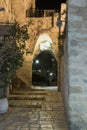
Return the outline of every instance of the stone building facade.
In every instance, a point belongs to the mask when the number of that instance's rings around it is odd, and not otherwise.
[[[56,12],[53,13],[53,16],[49,14],[53,11],[47,11],[49,12],[44,11],[44,15],[43,16],[43,11],[41,12],[35,12],[35,0],[16,0],[15,1],[7,0],[9,1],[5,0],[6,1],[1,0],[0,2],[0,6],[5,8],[4,9],[3,11],[0,11],[0,23],[2,24],[7,22],[14,23],[15,19],[21,25],[25,24],[29,24],[29,39],[26,43],[27,48],[29,49],[31,53],[30,54],[26,56],[24,54],[25,61],[22,68],[20,68],[17,72],[17,74],[18,78],[22,80],[26,85],[27,86],[31,86],[32,84],[32,62],[35,56],[39,54],[40,52],[40,43],[37,43],[38,40],[40,36],[45,34],[49,36],[53,44],[52,45],[52,51],[54,54],[54,56],[56,59],[58,63],[57,57],[58,55],[58,27],[56,25],[57,20],[58,16],[58,13]],[[30,15],[32,14],[28,11],[34,11],[32,12],[33,16]],[[39,14],[37,15],[39,16],[35,16],[35,13]],[[42,40],[46,40],[46,38]],[[39,45],[36,45],[37,44]]]
[[[66,41],[64,45],[64,54],[61,59],[61,79],[62,93],[65,106],[65,109],[69,126],[69,130],[87,130],[87,81],[86,77],[87,73],[86,69],[87,57],[87,28],[86,30],[87,22],[87,12],[86,14],[87,8],[87,1],[85,0],[68,0],[67,3],[67,9],[68,13],[67,14],[68,18],[67,19],[67,33]],[[46,17],[32,18],[26,17],[26,11],[30,8],[34,8],[35,6],[35,1],[31,0],[17,0],[13,1],[9,0],[5,0],[3,3],[3,0],[0,0],[0,6],[2,6],[5,8],[4,12],[0,11],[0,23],[5,22],[7,21],[12,22],[16,19],[20,24],[30,23],[29,30],[30,39],[27,42],[27,47],[31,49],[32,54],[25,57],[25,61],[23,67],[18,70],[17,73],[18,77],[28,85],[32,84],[31,80],[32,74],[32,63],[33,58],[35,54],[37,55],[40,51],[38,47],[37,48],[35,47],[38,39],[40,35],[44,34],[44,33],[48,35],[55,44],[53,46],[54,56],[58,58],[58,26],[57,28],[56,23],[58,16],[55,12],[54,18],[54,22],[52,18],[53,17]],[[57,58],[57,62],[58,61],[60,60]],[[37,44],[40,45],[40,44],[41,43]]]
[[[87,82],[86,77],[87,73],[86,69],[87,57],[87,28],[86,30],[87,24],[87,12],[86,14],[87,8],[87,1],[85,0],[68,0],[68,17],[67,34],[67,38],[65,46],[65,54],[63,58],[64,58],[64,67],[63,65],[64,70],[63,77],[65,80],[63,80],[64,85],[63,88],[63,92],[67,114],[68,115],[69,129],[72,130],[86,130],[87,128]]]

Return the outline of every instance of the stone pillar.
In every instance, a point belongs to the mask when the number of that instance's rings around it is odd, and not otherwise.
[[[69,126],[69,130],[87,130],[87,0],[69,0],[68,3],[68,41],[67,47],[68,55],[68,82],[69,80],[68,89],[68,94],[69,92],[68,99],[68,116]]]

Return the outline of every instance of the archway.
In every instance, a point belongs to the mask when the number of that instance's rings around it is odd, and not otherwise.
[[[33,86],[39,86],[43,87],[48,86],[53,86],[51,87],[56,86],[57,86],[57,62],[52,52],[48,50],[44,50],[46,51],[43,51],[34,58],[32,66],[32,82]]]

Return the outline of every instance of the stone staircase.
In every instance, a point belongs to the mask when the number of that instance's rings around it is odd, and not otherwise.
[[[11,91],[9,97],[8,95],[9,106],[10,106],[7,114],[2,114],[4,115],[0,116],[0,130],[36,130],[68,130],[67,123],[64,112],[64,108],[62,100],[61,93],[54,90],[45,90],[31,89],[30,91],[28,90],[24,90],[20,89],[22,90],[15,90]]]
[[[46,100],[46,95],[47,95],[45,91],[44,90],[40,90],[36,91],[38,90],[32,90],[33,89],[26,91],[27,90],[22,91],[24,90],[17,90],[11,91],[9,97],[8,95],[9,106],[12,107],[16,107],[31,108],[42,108],[43,105],[42,105]]]

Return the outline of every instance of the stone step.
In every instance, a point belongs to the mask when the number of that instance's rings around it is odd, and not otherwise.
[[[10,92],[10,94],[19,95],[47,95],[47,93],[39,92],[23,92],[14,91]]]
[[[37,100],[35,101],[40,100],[45,100],[45,97],[41,95],[36,95],[38,96],[34,95],[12,95],[12,94],[8,96],[8,100]]]
[[[20,90],[15,90],[11,91],[8,97],[9,105],[11,107],[15,107],[30,108],[42,108],[43,101],[44,103],[46,100],[46,94],[47,94],[44,90],[40,89],[42,90],[31,89],[33,90],[25,89],[24,90],[18,89]]]
[[[9,104],[9,107],[18,107],[21,108],[19,107],[24,108],[42,108],[42,101],[38,101],[24,100],[8,100]]]
[[[28,90],[24,90],[18,89],[20,90],[14,90],[10,91],[10,94],[17,95],[47,95],[47,92],[44,90],[40,90],[32,89],[30,90],[26,89]]]
[[[39,91],[37,92],[41,91],[45,91],[45,90],[40,88],[40,89],[35,88],[31,88],[31,91]]]
[[[26,89],[21,88],[19,89],[15,89],[11,91],[18,91],[22,92],[20,91],[25,92],[33,92],[31,91],[35,92],[34,91],[38,92],[42,92],[40,91],[45,92],[47,91],[44,89],[31,88],[24,88]]]
[[[24,105],[20,104],[22,105],[18,104],[19,105],[15,104],[9,104],[9,107],[13,107],[22,108],[42,108],[42,105]]]

